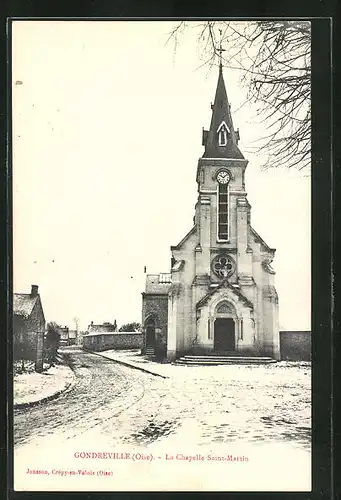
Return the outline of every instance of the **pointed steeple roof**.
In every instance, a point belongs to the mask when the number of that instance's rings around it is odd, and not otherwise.
[[[222,65],[220,62],[219,69],[219,73],[217,86],[214,103],[211,107],[212,109],[212,117],[209,131],[203,131],[203,143],[205,150],[203,157],[212,158],[224,158],[245,159],[238,147],[239,132],[234,130],[229,101],[228,100],[223,75]]]

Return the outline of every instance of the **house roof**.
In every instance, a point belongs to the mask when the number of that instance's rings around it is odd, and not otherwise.
[[[89,325],[88,330],[90,332],[114,332],[115,330],[115,325],[110,323],[97,324],[93,324],[93,323]]]
[[[27,318],[29,317],[38,298],[38,296],[31,296],[31,294],[18,293],[14,293],[13,298],[13,314]]]
[[[167,295],[172,282],[170,273],[160,273],[158,274],[148,274],[146,277],[146,290],[145,288],[146,293],[155,294],[163,294]]]

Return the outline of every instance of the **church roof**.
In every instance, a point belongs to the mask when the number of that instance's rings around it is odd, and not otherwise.
[[[163,294],[168,295],[169,290],[172,282],[170,273],[160,273],[158,274],[148,274],[146,277],[146,287],[145,292],[148,294]]]
[[[255,238],[256,241],[262,244],[267,251],[274,254],[276,251],[276,249],[272,248],[270,248],[267,244],[261,237],[254,229],[254,228],[250,226],[251,233],[252,233]]]
[[[230,106],[227,96],[223,75],[222,66],[220,63],[219,69],[219,73],[217,86],[214,103],[212,107],[212,117],[209,131],[203,131],[203,144],[205,147],[203,158],[222,158],[245,159],[238,147],[239,132],[234,130]],[[227,131],[226,145],[219,145],[218,134],[219,130],[224,126]]]
[[[196,223],[191,229],[183,238],[177,245],[171,246],[171,250],[175,250],[179,249],[192,234],[194,234],[197,228],[197,227]]]

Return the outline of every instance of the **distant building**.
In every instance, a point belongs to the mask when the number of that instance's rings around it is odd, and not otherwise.
[[[60,327],[58,328],[58,332],[60,336],[60,345],[66,345],[68,344],[69,336],[69,328],[66,326],[62,327]]]
[[[77,340],[77,330],[69,330],[68,345],[72,345],[76,344]]]
[[[63,327],[59,327],[58,330],[60,337],[60,345],[72,345],[76,344],[77,338],[77,330],[70,330],[69,327],[65,326]]]
[[[117,330],[117,324],[115,319],[114,323],[106,322],[105,322],[101,324],[94,324],[92,320],[90,324],[88,327],[88,333],[101,333],[116,332]]]
[[[14,293],[13,300],[13,337],[14,359],[25,359],[34,361],[36,371],[42,371],[43,367],[43,350],[45,326],[45,319],[40,296],[38,292],[38,285],[32,285],[30,294],[20,293]]]

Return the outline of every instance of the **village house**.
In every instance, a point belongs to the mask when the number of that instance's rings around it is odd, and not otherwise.
[[[66,345],[68,344],[69,334],[69,328],[66,326],[62,327],[58,327],[58,331],[60,338],[60,345]]]
[[[32,285],[30,294],[22,293],[14,293],[13,300],[13,347],[14,359],[23,359],[35,361],[35,370],[39,372],[43,370],[43,354],[45,323],[45,319],[42,305],[37,285]]]
[[[117,324],[115,320],[114,323],[106,322],[105,322],[101,324],[94,324],[92,320],[89,326],[88,324],[88,333],[95,333],[116,332],[117,330]]]
[[[66,326],[63,327],[59,326],[58,328],[58,332],[60,336],[60,345],[72,345],[76,344],[77,340],[77,330],[73,330]]]
[[[68,345],[73,345],[77,343],[77,330],[71,329],[69,329],[68,341]]]
[[[274,283],[275,272],[271,265],[275,255],[275,249],[269,246],[256,231],[251,223],[251,207],[247,199],[245,176],[248,161],[239,149],[239,130],[235,130],[224,81],[221,63],[209,130],[203,130],[202,144],[205,150],[198,162],[196,177],[198,196],[192,228],[177,245],[171,247],[172,266],[170,272],[146,276],[146,287],[143,293],[143,306],[142,319],[144,335],[144,354],[162,354],[171,360],[187,354],[206,355],[222,353],[253,356],[260,355],[280,359],[280,349],[278,315],[278,297]]]

